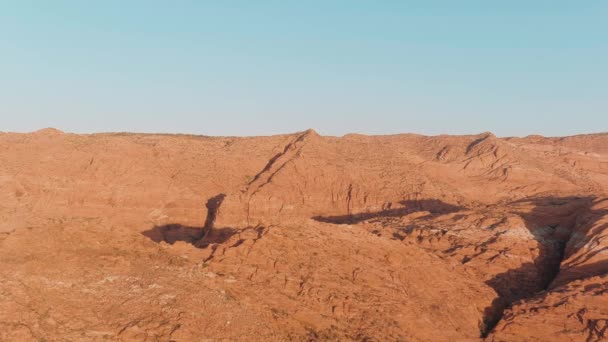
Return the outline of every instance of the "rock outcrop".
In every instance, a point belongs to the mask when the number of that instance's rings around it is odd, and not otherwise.
[[[294,134],[248,138],[116,133],[79,135],[47,129],[30,134],[0,133],[0,321],[0,341],[79,340],[149,340],[174,341],[229,340],[560,341],[600,341],[608,339],[608,134],[554,138],[499,138],[490,133],[467,136],[429,136],[413,135],[324,137],[312,130]]]

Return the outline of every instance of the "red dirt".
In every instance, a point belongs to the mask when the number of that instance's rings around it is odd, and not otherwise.
[[[600,341],[608,339],[608,133],[561,138],[498,138],[490,133],[470,136],[425,136],[415,135],[322,137],[312,130],[295,134],[247,138],[176,135],[112,134],[74,135],[48,128],[31,134],[0,133],[0,337],[1,341],[198,341],[211,340],[514,341]]]

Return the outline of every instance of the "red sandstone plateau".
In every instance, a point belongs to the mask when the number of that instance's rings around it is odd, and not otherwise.
[[[28,134],[0,133],[0,341],[556,341],[608,341],[608,133],[556,138],[541,137],[499,138],[490,133],[467,136],[426,136],[410,134],[383,136],[348,135],[341,137],[321,136],[314,131],[265,137],[219,137],[117,133],[79,135],[48,129]]]

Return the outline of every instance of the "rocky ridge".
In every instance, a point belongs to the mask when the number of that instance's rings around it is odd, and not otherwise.
[[[468,136],[427,136],[413,135],[324,137],[311,130],[294,134],[248,138],[116,133],[79,135],[48,129],[29,134],[0,133],[0,265],[0,340],[262,340],[553,341],[604,341],[608,327],[608,239],[608,134],[556,138],[499,138],[490,133]]]

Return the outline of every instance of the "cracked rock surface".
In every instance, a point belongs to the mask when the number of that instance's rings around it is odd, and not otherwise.
[[[608,134],[555,137],[498,138],[490,133],[467,136],[427,136],[413,135],[324,137],[311,130],[293,134],[248,138],[116,133],[78,135],[48,129],[29,134],[0,133],[0,341],[344,341],[603,341],[608,339]]]

